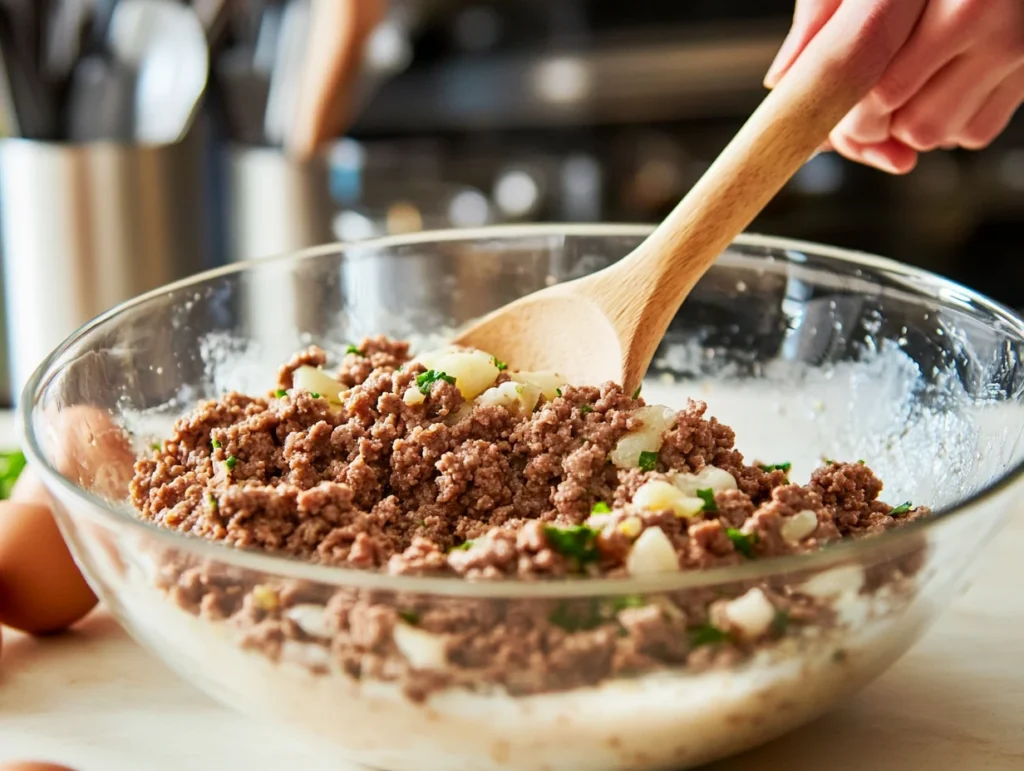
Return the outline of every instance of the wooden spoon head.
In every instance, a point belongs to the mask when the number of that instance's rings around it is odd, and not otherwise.
[[[615,327],[602,309],[587,296],[568,291],[562,286],[555,286],[523,298],[490,314],[460,334],[453,343],[489,352],[514,369],[536,371],[557,371],[575,385],[598,385],[606,381],[622,382],[623,348]]]

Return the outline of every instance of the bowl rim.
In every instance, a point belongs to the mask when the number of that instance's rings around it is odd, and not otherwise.
[[[123,302],[85,323],[61,342],[36,368],[22,389],[17,421],[27,458],[56,498],[69,497],[77,500],[72,520],[82,516],[108,529],[154,539],[169,550],[238,568],[284,578],[337,586],[402,593],[487,598],[595,597],[691,590],[793,573],[807,573],[851,563],[866,565],[903,554],[940,523],[966,512],[1011,487],[1024,476],[1024,459],[960,503],[933,511],[933,515],[875,537],[838,543],[816,552],[767,558],[734,566],[639,577],[613,578],[568,578],[527,581],[514,579],[475,581],[459,577],[392,575],[378,571],[314,564],[299,558],[237,548],[164,528],[114,509],[107,502],[69,481],[45,459],[31,420],[45,384],[56,374],[52,367],[81,339],[126,312],[162,296],[271,263],[293,262],[356,249],[379,249],[437,242],[508,239],[550,235],[586,237],[646,236],[654,224],[546,223],[498,225],[476,228],[429,230],[351,242],[335,242],[271,256],[230,263],[162,286]],[[781,250],[784,262],[797,262],[788,252],[802,253],[915,279],[913,291],[924,296],[929,288],[942,297],[941,302],[966,301],[1002,319],[1024,342],[1024,318],[1009,308],[977,292],[931,272],[870,253],[790,238],[743,233],[734,240],[734,245]]]

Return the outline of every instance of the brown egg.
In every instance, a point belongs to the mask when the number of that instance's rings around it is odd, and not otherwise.
[[[87,614],[97,604],[97,599],[83,578],[71,556],[48,506],[36,502],[0,501],[0,623],[34,634],[45,634],[63,630]]]
[[[14,761],[6,763],[0,764],[0,771],[75,771],[66,766],[42,762],[24,761]]]
[[[52,506],[50,496],[45,486],[32,467],[26,466],[11,491],[10,500],[28,503],[34,503],[48,507]]]
[[[42,442],[54,464],[68,479],[100,495],[120,500],[127,496],[135,459],[129,439],[123,430],[115,424],[107,412],[98,408],[86,406],[75,406],[52,416]]]

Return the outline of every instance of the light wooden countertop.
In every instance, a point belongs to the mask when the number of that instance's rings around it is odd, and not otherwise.
[[[1024,510],[987,549],[976,570],[973,586],[948,609],[927,636],[897,665],[853,700],[811,725],[748,754],[715,765],[707,771],[995,771],[1024,770],[1024,590]],[[354,767],[304,758],[301,745],[217,705],[178,677],[127,637],[104,611],[96,611],[73,632],[59,638],[36,640],[6,630],[0,665],[0,760],[34,757],[69,764],[78,771],[196,771],[244,768],[250,771],[275,771],[298,766],[307,771],[354,771]]]

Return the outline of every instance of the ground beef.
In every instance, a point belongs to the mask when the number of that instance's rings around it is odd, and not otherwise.
[[[162,527],[244,548],[325,564],[405,575],[462,577],[467,580],[539,580],[577,576],[626,577],[634,542],[655,527],[675,552],[679,570],[698,570],[811,551],[841,539],[873,535],[929,514],[925,507],[891,506],[878,500],[883,485],[863,463],[828,463],[814,472],[807,486],[790,483],[787,468],[748,464],[734,445],[734,431],[706,414],[706,404],[691,400],[672,420],[649,469],[616,467],[609,459],[623,436],[644,429],[638,411],[645,403],[615,385],[562,387],[525,416],[507,407],[466,402],[452,378],[439,377],[411,358],[406,343],[376,337],[349,348],[334,376],[344,389],[337,401],[293,387],[300,366],[326,367],[329,357],[316,346],[299,353],[280,370],[278,389],[260,398],[234,393],[201,404],[176,422],[173,434],[136,465],[130,496],[141,517]],[[694,591],[664,597],[537,601],[401,598],[379,593],[241,582],[174,556],[164,562],[158,583],[179,606],[206,619],[227,620],[241,631],[243,644],[279,660],[297,649],[293,643],[324,646],[345,673],[403,681],[409,693],[420,698],[445,685],[500,684],[515,694],[594,684],[607,677],[684,664],[698,669],[726,664],[801,625],[828,625],[832,617],[826,604],[778,582],[738,584],[731,593]],[[647,482],[673,483],[686,474],[731,474],[735,489],[704,490],[704,510],[692,516],[641,508],[633,498]],[[442,673],[409,667],[394,638],[398,623],[445,637],[449,667]],[[772,604],[777,621],[754,642],[734,635],[724,603],[756,588]],[[921,560],[903,556],[867,571],[867,589],[897,584],[920,569]],[[516,376],[504,371],[498,384]]]

